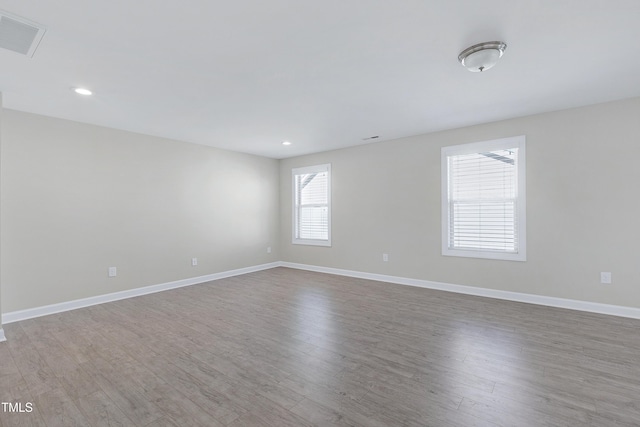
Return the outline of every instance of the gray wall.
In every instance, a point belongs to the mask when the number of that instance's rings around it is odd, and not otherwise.
[[[3,113],[3,109],[2,92],[0,92],[0,225],[2,220],[2,150],[3,145],[2,142],[2,135]],[[3,334],[2,329],[2,315],[3,311],[2,306],[2,278],[0,273],[0,339]],[[2,258],[2,248],[0,244],[0,261]],[[2,238],[2,229],[0,226],[0,242]],[[0,266],[1,269],[1,263]]]
[[[640,178],[640,169],[634,163],[640,156],[640,97],[621,101],[509,120],[283,160],[280,164],[281,255],[283,261],[457,284],[640,308],[640,264],[636,245],[640,240],[640,199],[637,188]],[[440,150],[442,146],[494,139],[526,134],[527,146],[527,262],[517,262],[441,256],[441,201]],[[323,163],[332,163],[332,248],[291,245],[291,168]],[[613,285],[600,285],[600,271],[613,272]],[[389,262],[382,262],[382,252],[389,254]]]
[[[640,97],[627,100],[487,124],[278,161],[270,159],[4,109],[0,137],[0,309],[3,313],[282,260],[292,262],[640,308],[639,267],[634,243],[640,240],[640,201],[635,187],[640,180],[640,170],[633,163],[640,154]],[[528,261],[520,262],[444,257],[440,253],[440,147],[523,134],[527,136],[527,179]],[[333,177],[333,246],[329,248],[291,245],[291,168],[331,162]],[[613,271],[613,285],[599,284],[599,271]],[[117,278],[107,278],[108,266],[118,266]],[[200,266],[190,267],[191,257],[198,257]],[[382,262],[383,251],[391,256],[389,262]]]
[[[1,279],[2,309],[4,313],[162,283],[276,261],[280,258],[277,248],[279,224],[278,161],[260,157],[9,110],[5,110],[2,130],[1,173]],[[107,278],[107,268],[117,266],[117,278]],[[191,257],[200,259],[197,267],[191,267]],[[273,246],[273,252],[267,255],[266,246]]]

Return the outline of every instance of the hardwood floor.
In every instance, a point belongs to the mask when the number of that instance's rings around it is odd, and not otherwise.
[[[0,412],[0,426],[13,426],[329,426],[640,426],[640,321],[443,292],[283,268],[275,269],[5,325],[8,342],[0,344],[0,401],[33,403],[32,413]]]

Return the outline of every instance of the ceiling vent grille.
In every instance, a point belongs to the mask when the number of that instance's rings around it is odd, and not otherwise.
[[[32,58],[46,30],[44,27],[20,17],[1,11],[0,12],[0,48],[7,49],[27,56]]]

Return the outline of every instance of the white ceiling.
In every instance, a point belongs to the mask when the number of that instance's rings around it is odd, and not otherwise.
[[[0,87],[6,108],[14,109],[277,158],[364,144],[363,138],[379,135],[378,141],[640,95],[640,0],[548,0],[526,1],[502,0],[385,0],[246,0],[226,1],[200,0],[94,0],[0,0],[0,9],[44,25],[48,29],[33,59],[0,48]],[[482,74],[468,72],[457,62],[457,54],[471,44],[500,39],[509,45],[504,56],[494,68]],[[86,99],[70,91],[70,87],[89,87],[95,95]],[[288,147],[280,145],[285,139],[294,143]]]

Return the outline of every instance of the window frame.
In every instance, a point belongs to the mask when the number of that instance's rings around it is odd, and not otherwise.
[[[525,135],[443,147],[441,147],[441,196],[442,222],[441,226],[442,232],[442,255],[449,256],[477,258],[516,261],[526,261],[526,140]],[[449,242],[451,222],[450,213],[449,186],[449,164],[448,160],[451,156],[508,149],[518,149],[516,177],[517,181],[516,209],[515,211],[517,227],[518,251],[515,253],[485,250],[461,249],[450,248]]]
[[[331,247],[331,182],[332,178],[331,169],[331,163],[297,168],[292,168],[292,244],[318,246]],[[296,237],[297,231],[297,213],[300,206],[296,204],[296,176],[299,175],[313,173],[320,173],[322,172],[327,172],[327,230],[328,237],[326,240],[322,239],[302,239]]]

